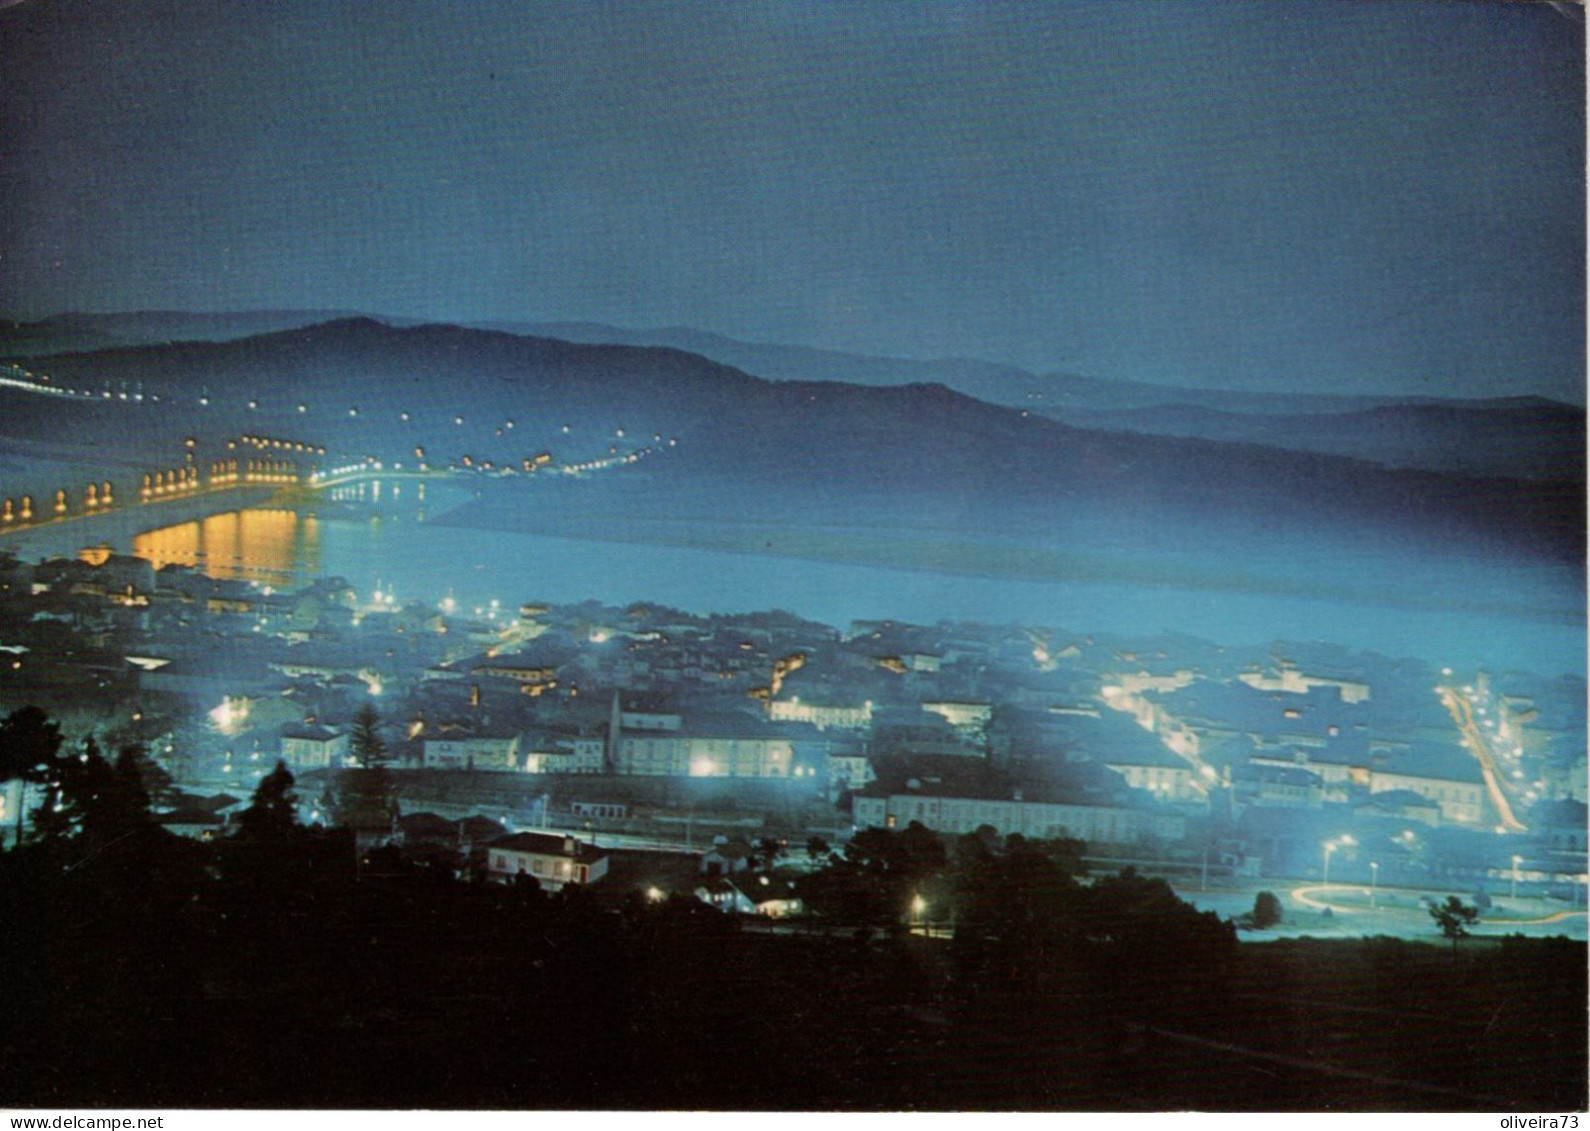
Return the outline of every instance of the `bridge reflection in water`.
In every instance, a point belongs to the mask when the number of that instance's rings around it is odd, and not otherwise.
[[[246,580],[278,585],[318,574],[321,562],[321,523],[315,518],[290,509],[249,509],[219,514],[142,533],[134,537],[132,554],[151,561],[156,569],[173,564],[194,568],[213,578]]]

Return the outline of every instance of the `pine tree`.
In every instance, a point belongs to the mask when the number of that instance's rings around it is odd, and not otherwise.
[[[253,795],[250,806],[239,815],[240,835],[248,839],[262,842],[285,840],[297,827],[297,798],[293,791],[295,780],[283,761],[278,761],[273,771],[262,778]]]
[[[350,741],[350,751],[360,767],[370,769],[385,768],[390,758],[388,747],[380,731],[380,717],[372,704],[366,702],[355,715]]]
[[[358,767],[336,775],[330,807],[335,825],[373,834],[390,828],[397,811],[392,778],[386,767],[390,759],[388,747],[380,731],[380,718],[373,705],[366,702],[355,715],[350,742],[350,752]]]

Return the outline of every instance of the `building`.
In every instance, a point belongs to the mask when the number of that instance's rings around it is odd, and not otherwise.
[[[1400,751],[1360,749],[1356,751],[1297,748],[1293,750],[1257,753],[1249,759],[1254,766],[1303,768],[1319,778],[1324,801],[1347,801],[1358,795],[1408,791],[1438,805],[1442,823],[1477,824],[1484,823],[1488,801],[1483,775],[1477,763],[1456,746],[1423,745]]]
[[[14,778],[0,783],[0,830],[13,827],[17,824],[24,808],[24,784],[20,778]],[[0,837],[4,836],[4,832],[0,832]]]
[[[425,768],[503,772],[519,770],[520,734],[516,731],[482,726],[466,730],[442,727],[435,737],[427,737],[424,742],[422,760]]]
[[[1477,764],[1469,767],[1469,773],[1440,769],[1422,770],[1416,767],[1393,765],[1387,768],[1371,768],[1369,787],[1371,794],[1396,791],[1408,791],[1438,805],[1442,821],[1463,824],[1476,824],[1484,822],[1488,800],[1482,776]]]
[[[156,577],[153,564],[144,558],[113,553],[106,547],[91,547],[80,551],[79,558],[95,568],[98,582],[107,594],[118,593],[136,594],[147,598],[156,592]]]
[[[342,767],[349,752],[349,734],[335,728],[314,724],[288,724],[281,729],[280,757],[291,768],[296,770]]]
[[[492,878],[508,881],[520,876],[532,876],[545,890],[556,891],[567,885],[594,883],[608,872],[608,854],[572,836],[525,832],[498,839],[487,846],[487,871]]]
[[[876,780],[871,758],[865,754],[852,751],[829,751],[826,757],[830,796],[835,801],[844,790],[861,788]]]
[[[532,661],[510,658],[503,658],[479,664],[472,669],[472,675],[479,677],[501,678],[532,686],[547,686],[556,684],[557,667],[545,664],[537,664]]]
[[[1295,663],[1283,660],[1273,675],[1260,670],[1241,673],[1237,679],[1258,690],[1284,692],[1294,694],[1306,694],[1317,688],[1335,688],[1343,702],[1356,704],[1370,699],[1371,688],[1368,683],[1358,679],[1336,674],[1311,674],[1303,672]]]
[[[1157,798],[1171,802],[1201,803],[1207,801],[1207,781],[1189,763],[1162,748],[1138,746],[1132,753],[1108,754],[1101,759],[1108,768],[1122,775],[1129,787],[1148,791]]]
[[[921,703],[922,710],[938,715],[946,720],[951,726],[964,731],[978,731],[985,727],[993,716],[992,706],[985,702],[931,701]]]
[[[694,713],[676,727],[619,728],[611,742],[613,772],[624,775],[769,778],[818,776],[823,770],[822,742],[788,727],[777,727],[736,711]]]
[[[787,877],[757,873],[711,879],[698,886],[693,893],[699,900],[727,914],[743,914],[779,918],[801,914],[805,907],[796,893],[794,882]]]
[[[601,737],[556,735],[534,743],[535,748],[523,751],[523,772],[541,774],[601,774],[605,768],[605,742]]]
[[[1540,835],[1544,836],[1552,852],[1585,854],[1587,847],[1587,805],[1569,798],[1545,802],[1535,807],[1528,816]]]
[[[807,723],[822,731],[831,728],[842,729],[863,729],[872,723],[873,703],[869,699],[859,704],[827,703],[816,702],[796,696],[785,699],[775,699],[769,703],[769,718],[774,721]]]
[[[1153,839],[1180,840],[1185,834],[1185,818],[1160,810],[1074,803],[1036,795],[1028,797],[1023,789],[1001,790],[943,784],[910,778],[902,790],[892,790],[880,782],[866,788],[853,799],[853,816],[856,827],[905,828],[912,820],[942,834],[957,835],[973,832],[986,824],[1002,835],[1017,833],[1029,838],[1078,838],[1090,843],[1127,844]]]
[[[217,813],[198,807],[188,807],[168,811],[156,815],[155,819],[162,828],[176,835],[203,841],[211,841],[227,832],[225,818]]]
[[[712,848],[701,857],[700,868],[702,874],[708,876],[726,876],[745,871],[749,868],[753,854],[752,846],[741,837],[730,838],[721,834],[715,837]]]
[[[1441,823],[1441,804],[1411,790],[1393,789],[1374,792],[1354,805],[1355,818],[1380,816],[1415,822],[1433,826]]]
[[[1243,761],[1229,769],[1229,784],[1235,798],[1240,804],[1276,808],[1319,809],[1325,801],[1325,789],[1320,775],[1299,767],[1286,765],[1267,765]]]
[[[685,739],[685,756],[689,777],[795,777],[797,759],[795,745],[783,735],[768,732],[757,721],[730,713],[718,715],[697,715],[692,718],[690,732]]]

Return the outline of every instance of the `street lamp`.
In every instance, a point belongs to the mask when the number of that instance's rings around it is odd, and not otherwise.
[[[1378,886],[1378,862],[1372,861],[1371,864],[1372,877],[1371,892],[1371,910],[1376,910],[1376,901]]]
[[[1322,886],[1328,886],[1329,869],[1331,856],[1338,847],[1357,845],[1356,840],[1349,834],[1345,834],[1334,840],[1324,842],[1323,847],[1324,851],[1323,866]]]
[[[913,918],[913,927],[919,927],[927,905],[925,899],[919,894],[913,896],[911,907]]]

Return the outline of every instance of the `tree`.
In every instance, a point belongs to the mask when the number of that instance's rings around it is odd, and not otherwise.
[[[297,826],[297,799],[293,791],[295,780],[283,761],[278,761],[273,771],[263,778],[255,789],[250,806],[239,815],[240,828],[239,835],[247,839],[262,842],[278,842],[287,838]]]
[[[380,730],[380,717],[373,704],[366,702],[355,715],[350,740],[350,751],[360,767],[371,769],[385,768],[389,760],[389,750]]]
[[[947,856],[939,836],[914,821],[904,831],[870,828],[857,833],[839,854],[830,855],[828,865],[801,882],[802,898],[819,913],[849,923],[876,925],[898,925],[910,915],[913,899],[946,868]]]
[[[373,705],[367,702],[354,715],[349,751],[358,767],[337,773],[329,785],[327,801],[335,825],[371,834],[390,829],[398,810],[392,777],[387,768],[390,757],[386,742],[381,733],[379,716]]]
[[[26,790],[28,784],[42,781],[43,769],[55,759],[63,740],[58,726],[38,707],[28,706],[14,711],[0,723],[0,781],[18,780],[23,784],[17,812],[15,843],[20,845],[23,833],[23,817],[26,807]]]
[[[1264,929],[1279,923],[1282,917],[1282,908],[1278,897],[1272,892],[1265,890],[1257,893],[1251,915],[1252,926],[1257,929]]]
[[[146,781],[145,768],[151,764],[142,745],[130,744],[120,750],[102,802],[101,822],[105,833],[113,838],[150,829],[153,824],[150,793]]]
[[[814,864],[828,857],[832,851],[831,847],[824,838],[814,835],[807,840],[806,849],[809,860]]]
[[[1479,909],[1471,905],[1464,904],[1459,897],[1454,895],[1448,897],[1444,904],[1436,904],[1429,907],[1429,913],[1441,929],[1443,935],[1452,941],[1454,957],[1456,955],[1458,942],[1470,933],[1468,928],[1478,921]]]
[[[120,759],[127,759],[135,770],[139,785],[150,804],[165,806],[169,805],[175,793],[174,782],[170,773],[150,756],[145,746],[140,743],[130,743],[121,747]]]
[[[166,768],[152,758],[145,755],[139,759],[139,769],[141,781],[153,804],[167,808],[173,804],[177,793],[172,775]]]
[[[33,835],[37,842],[56,847],[74,841],[84,860],[94,859],[111,847],[153,830],[148,797],[139,773],[140,748],[125,748],[113,764],[104,758],[95,739],[90,737],[76,750],[54,756],[39,773],[45,788],[44,802],[33,811]]]
[[[942,842],[937,835],[913,819],[905,830],[870,828],[857,833],[844,848],[845,859],[867,872],[898,877],[906,887],[926,876],[943,869],[947,863],[947,856]]]
[[[776,859],[787,851],[783,842],[775,837],[767,836],[759,839],[756,844],[755,852],[751,861],[753,866],[766,870],[771,870],[775,865]]]

